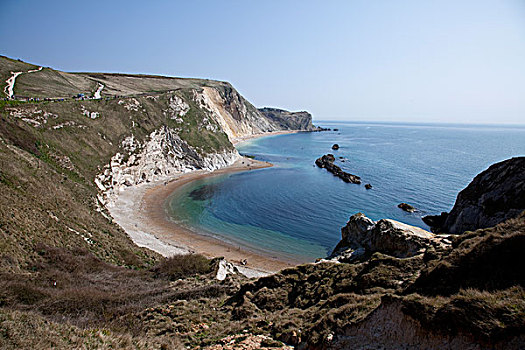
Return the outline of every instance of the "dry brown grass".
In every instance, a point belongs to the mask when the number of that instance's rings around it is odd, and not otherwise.
[[[157,278],[164,278],[172,281],[198,274],[208,274],[211,270],[211,265],[209,260],[203,256],[198,254],[188,254],[184,255],[180,255],[171,257],[163,260],[153,268],[151,270]]]
[[[128,332],[119,333],[107,328],[88,328],[84,329],[64,323],[52,322],[33,312],[23,312],[0,308],[0,348],[5,350],[32,349],[149,349],[184,349],[178,338],[174,336],[139,336],[133,335]]]

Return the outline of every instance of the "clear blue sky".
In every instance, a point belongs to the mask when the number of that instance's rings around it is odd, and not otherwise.
[[[313,112],[315,119],[484,123],[525,123],[525,0],[409,1],[271,1],[189,1],[50,1],[0,0],[0,54],[67,71],[94,71],[148,73],[176,76],[209,78],[229,81],[256,106],[272,106]]]

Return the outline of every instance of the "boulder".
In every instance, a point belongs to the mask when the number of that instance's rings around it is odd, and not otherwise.
[[[378,252],[399,258],[405,258],[424,253],[428,249],[437,250],[442,251],[449,248],[450,242],[445,235],[439,236],[420,228],[405,224],[389,219],[383,219],[376,222],[370,219],[360,212],[350,217],[346,225],[341,229],[342,239],[334,250],[332,254],[329,258],[333,260],[342,261],[351,261],[364,254]]]
[[[365,184],[365,187],[367,190],[372,189],[372,185],[370,184]]]
[[[492,165],[488,169],[477,175],[469,185],[458,194],[455,204],[450,213],[443,213],[439,215],[423,217],[424,222],[431,226],[432,232],[440,232],[460,234],[466,231],[472,231],[477,229],[491,227],[508,219],[517,217],[525,208],[525,157],[516,157]]]
[[[338,150],[339,149],[339,145],[338,144],[334,144],[332,147],[332,150]]]
[[[400,203],[399,205],[398,203],[398,208],[399,208],[407,212],[409,212],[411,213],[416,211],[416,208],[406,203]]]

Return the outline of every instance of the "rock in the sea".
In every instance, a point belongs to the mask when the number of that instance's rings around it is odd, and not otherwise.
[[[365,184],[365,187],[368,191],[368,189],[372,189],[372,185],[370,184]]]
[[[329,128],[325,128],[318,126],[316,128],[315,126],[313,130],[310,131],[315,132],[327,131],[331,131],[331,129]]]
[[[334,144],[332,147],[332,150],[338,150],[339,149],[339,145],[338,144]]]
[[[316,160],[315,163],[318,167],[327,169],[327,171],[331,172],[335,176],[341,178],[344,182],[351,183],[360,184],[361,180],[359,176],[348,173],[344,171],[338,166],[334,164],[335,159],[334,155],[330,154],[326,154]]]
[[[416,211],[416,207],[415,209],[413,206],[406,203],[400,203],[399,205],[398,203],[398,208],[399,208],[407,212],[409,212],[411,213]]]
[[[516,217],[525,209],[525,157],[516,157],[492,165],[488,169],[477,175],[469,185],[458,194],[455,204],[450,213],[444,213],[434,216],[427,216],[422,219],[431,227],[433,232],[442,232],[460,234],[466,231],[471,231],[481,228],[491,227],[508,219]]]
[[[450,244],[446,236],[437,236],[420,228],[412,226],[388,219],[383,219],[375,222],[361,213],[351,216],[346,226],[341,229],[342,239],[332,253],[329,259],[340,261],[350,261],[366,253],[380,252],[386,254],[399,258],[405,258],[424,253],[429,248],[441,251],[448,248]]]

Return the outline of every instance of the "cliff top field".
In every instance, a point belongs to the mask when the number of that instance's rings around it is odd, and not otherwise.
[[[66,73],[1,57],[0,73],[4,82],[13,76],[11,72],[24,72],[14,78],[13,91],[0,105],[0,348],[185,348],[208,349],[245,348],[249,349],[274,348],[326,349],[367,348],[372,344],[386,348],[405,346],[409,348],[522,348],[525,313],[522,270],[516,269],[524,243],[523,213],[491,227],[454,235],[436,235],[386,220],[374,222],[359,214],[355,220],[366,225],[345,226],[338,252],[331,259],[293,267],[259,279],[248,279],[227,261],[194,254],[166,258],[145,247],[139,247],[111,217],[110,210],[121,192],[142,186],[162,185],[176,176],[194,171],[211,172],[242,159],[233,144],[236,140],[282,130],[314,131],[309,114],[270,109],[258,110],[227,83],[206,80],[98,73]],[[153,241],[152,233],[142,232]]]
[[[82,94],[91,97],[95,94],[100,84],[104,85],[100,96],[125,96],[141,94],[165,92],[170,90],[208,87],[231,86],[228,83],[202,79],[189,79],[160,76],[102,73],[69,73],[60,71],[44,66],[42,70],[20,75],[17,80],[14,90],[16,96],[36,98],[68,98]],[[5,88],[5,81],[11,76],[11,72],[25,72],[38,69],[39,66],[1,56],[0,75]]]

